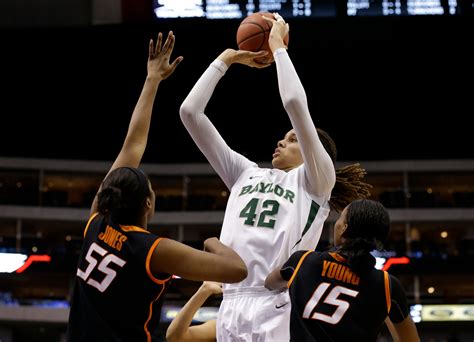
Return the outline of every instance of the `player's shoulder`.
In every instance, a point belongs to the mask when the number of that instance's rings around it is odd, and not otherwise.
[[[393,290],[394,289],[398,291],[404,292],[404,289],[402,284],[400,280],[395,276],[387,272],[387,276],[388,280],[390,283],[390,288]]]
[[[330,249],[320,253],[320,258],[326,260],[341,263],[348,263],[347,256],[338,249],[334,247]]]
[[[256,163],[252,162],[251,164],[242,171],[237,180],[236,183],[240,181],[245,182],[249,180],[256,179],[265,175],[267,169],[259,167]]]
[[[303,252],[300,258],[305,258],[306,262],[306,263],[317,264],[322,264],[324,260],[328,260],[333,261],[330,257],[328,253],[328,252],[323,251],[323,252],[320,251],[311,250]]]
[[[301,171],[301,165],[295,168],[288,171],[281,170],[276,168],[269,169],[265,169],[266,174],[274,181],[282,184],[296,186],[301,187],[299,186],[305,187],[305,177],[304,172]]]
[[[331,250],[319,251],[315,251],[312,256],[313,260],[318,261],[316,262],[323,263],[324,261],[329,262],[333,262],[347,264],[347,260],[343,257],[336,251],[332,249]]]
[[[387,290],[391,290],[395,283],[395,287],[399,287],[396,283],[398,283],[398,280],[393,281],[392,275],[391,275],[386,271],[374,268],[370,272],[367,276],[367,283],[371,285],[369,286],[372,288],[379,288],[381,287],[386,289]]]
[[[314,251],[310,250],[300,250],[293,252],[293,253],[291,257],[294,258],[299,259],[312,253]]]

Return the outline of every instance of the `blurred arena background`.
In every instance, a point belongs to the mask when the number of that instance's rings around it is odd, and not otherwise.
[[[291,26],[289,52],[304,85],[315,124],[331,133],[339,149],[338,167],[358,160],[368,171],[367,181],[375,186],[371,196],[389,208],[392,219],[391,238],[378,264],[397,276],[404,285],[422,341],[473,341],[474,335],[474,159],[472,129],[473,24],[471,0],[411,0],[231,1],[72,0],[62,1],[4,0],[0,4],[1,133],[0,138],[0,341],[63,341],[73,280],[84,227],[93,196],[121,146],[131,114],[145,77],[148,40],[172,29],[176,35],[175,56],[184,55],[184,60],[172,77],[161,84],[156,101],[143,169],[149,174],[157,194],[156,213],[149,230],[199,248],[207,237],[219,235],[228,191],[188,136],[179,118],[179,106],[202,72],[225,47],[236,48],[235,31],[246,11],[272,8],[283,14]],[[274,66],[260,71],[235,65],[219,85],[206,111],[232,148],[267,166],[277,142],[291,126],[279,98]],[[163,332],[178,309],[188,300],[201,283],[175,279],[166,297],[162,321]],[[196,318],[196,322],[214,317],[220,298],[212,298]],[[318,249],[324,249],[332,243],[332,225],[336,217],[330,216]],[[389,341],[385,331],[379,341]]]

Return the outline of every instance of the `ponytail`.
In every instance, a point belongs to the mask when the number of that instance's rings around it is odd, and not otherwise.
[[[361,199],[353,202],[346,207],[346,215],[345,219],[347,227],[342,234],[343,239],[341,249],[341,253],[347,257],[349,265],[354,272],[362,275],[371,271],[375,265],[375,259],[369,252],[383,249],[383,242],[387,240],[390,226],[390,217],[385,207],[379,202],[365,199]]]
[[[98,194],[98,212],[105,216],[109,216],[118,213],[119,211],[123,207],[122,192],[119,188],[113,186],[109,186],[101,190]]]
[[[372,250],[377,249],[381,246],[379,242],[374,239],[357,238],[349,240],[345,243],[340,252],[347,257],[349,265],[354,272],[359,275],[363,275],[368,273],[374,268],[376,261],[374,257],[370,253]]]

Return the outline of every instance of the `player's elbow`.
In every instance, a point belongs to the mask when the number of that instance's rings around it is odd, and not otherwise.
[[[195,114],[194,108],[193,107],[189,102],[185,101],[184,101],[181,106],[180,109],[180,117],[183,122],[184,123],[189,122]]]
[[[313,193],[317,196],[323,197],[327,196],[331,196],[330,195],[335,185],[336,180],[334,175],[334,179],[330,176],[329,176],[325,178],[325,181],[321,182],[322,183],[315,186],[314,185],[314,189]]]
[[[303,108],[307,107],[305,99],[302,98],[295,93],[290,93],[292,94],[288,94],[282,98],[283,105],[287,113],[294,113],[294,114],[303,112]]]
[[[265,280],[264,285],[265,288],[269,290],[274,290],[274,287],[270,279],[269,278],[268,276]]]
[[[248,272],[247,268],[244,262],[240,262],[233,266],[233,270],[230,275],[230,280],[227,282],[231,283],[235,283],[240,282],[247,278]]]
[[[228,264],[225,268],[223,273],[222,273],[217,281],[225,283],[237,283],[242,281],[247,278],[248,272],[247,267],[243,261],[239,261],[237,262],[232,262],[232,264]]]
[[[317,167],[316,162],[313,163],[309,162],[305,163],[305,167],[306,183],[310,193],[316,196],[321,197],[326,197],[330,195],[335,185],[336,181],[336,174],[333,166],[332,165],[332,161],[328,160],[331,164],[331,171],[326,172],[322,171]]]
[[[243,263],[239,266],[238,275],[239,280],[237,281],[241,281],[247,278],[248,274],[248,270],[245,264],[245,263],[241,262]]]
[[[264,287],[269,290],[273,291],[274,290],[283,290],[287,288],[287,282],[281,278],[276,276],[275,275],[271,273],[271,274],[267,276],[264,283]]]

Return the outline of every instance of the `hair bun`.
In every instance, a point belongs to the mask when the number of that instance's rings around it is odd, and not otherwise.
[[[98,194],[98,210],[100,214],[106,215],[118,211],[122,206],[122,191],[116,187],[110,186],[101,190]]]
[[[101,190],[101,193],[105,195],[112,196],[116,196],[121,197],[122,192],[121,189],[118,188],[113,186],[109,186]]]

